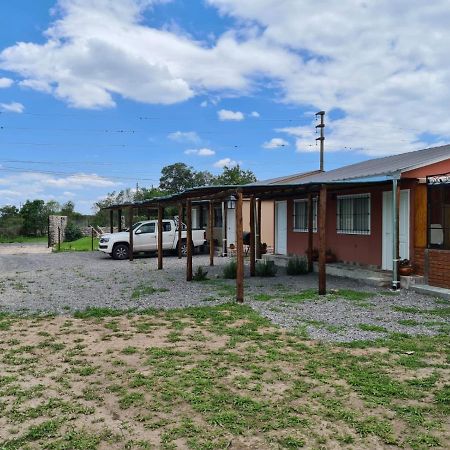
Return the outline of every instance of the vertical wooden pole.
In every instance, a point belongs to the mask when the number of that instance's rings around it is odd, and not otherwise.
[[[91,225],[91,251],[94,251],[94,229]]]
[[[122,210],[120,209],[119,208],[117,212],[118,218],[118,231],[121,232],[122,230]]]
[[[255,198],[256,197],[252,196],[250,202],[250,274],[253,278],[255,276],[256,266],[256,250],[255,246],[256,240],[255,231],[255,215],[256,203]]]
[[[236,217],[236,248],[237,262],[236,285],[236,301],[243,304],[244,298],[244,266],[243,231],[243,218],[242,214],[243,204],[243,195],[241,191],[237,195],[236,207],[235,211]]]
[[[214,204],[211,200],[209,203],[208,231],[209,235],[209,252],[210,266],[214,266],[214,255],[215,251],[214,234]]]
[[[157,236],[158,240],[158,244],[157,248],[158,252],[158,270],[162,270],[163,268],[163,216],[164,210],[162,206],[158,204],[158,232]]]
[[[192,204],[191,200],[187,200],[186,212],[187,238],[186,236],[187,256],[187,272],[186,277],[187,281],[192,281],[193,275],[193,266],[192,255],[193,251],[192,246]]]
[[[308,210],[308,248],[307,252],[308,264],[308,271],[313,273],[313,200],[312,195],[310,192],[308,195],[307,212]]]
[[[262,258],[262,250],[261,246],[262,242],[261,231],[262,207],[262,204],[261,199],[257,199],[257,212],[256,239],[256,243],[255,241],[256,249],[256,256],[257,260]]]
[[[58,227],[58,251],[62,250],[61,249],[61,229],[62,228]]]
[[[178,245],[178,258],[181,259],[182,257],[182,247],[181,243],[182,243],[183,215],[183,204],[180,202],[178,206],[178,218],[179,216],[178,223],[178,241],[177,239]]]
[[[110,213],[110,233],[112,234],[114,230],[114,212],[111,208]]]
[[[129,207],[128,214],[129,237],[129,260],[133,262],[134,256],[134,251],[133,253],[134,248],[134,244],[133,239],[134,235],[132,227],[133,227],[133,207]]]
[[[227,219],[228,213],[228,204],[226,198],[223,203],[222,213],[223,211],[222,225],[223,229],[222,230],[222,242],[223,246],[222,255],[224,257],[228,256],[228,238],[227,240],[228,234],[228,223]]]
[[[327,200],[327,188],[326,184],[321,186],[319,201],[319,208],[320,210],[318,227],[319,225],[319,286],[318,291],[319,295],[326,295],[326,222]]]

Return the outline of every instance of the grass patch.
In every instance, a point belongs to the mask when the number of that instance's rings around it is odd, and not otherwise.
[[[140,284],[139,286],[134,289],[131,295],[131,298],[134,299],[140,298],[140,297],[152,295],[157,293],[168,292],[169,290],[165,288],[156,288],[151,285],[145,284]]]
[[[54,251],[58,252],[59,251],[64,252],[73,251],[92,251],[92,246],[91,237],[84,237],[77,240],[70,242],[62,242],[59,250],[58,249],[58,245],[54,246]],[[99,239],[94,238],[94,251],[97,251]]]
[[[358,325],[358,328],[363,331],[380,332],[387,332],[387,329],[381,326],[370,324],[366,324],[362,323]]]

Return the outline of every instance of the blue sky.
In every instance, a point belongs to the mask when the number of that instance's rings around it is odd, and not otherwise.
[[[448,143],[450,126],[448,115],[450,68],[446,55],[450,40],[448,7],[445,0],[433,2],[432,7],[415,0],[379,1],[376,6],[353,0],[324,0],[322,11],[306,0],[189,0],[124,0],[112,2],[107,0],[18,0],[3,3],[0,28],[0,204],[18,204],[29,198],[73,200],[80,211],[89,212],[93,203],[108,192],[134,186],[158,184],[161,167],[181,160],[198,169],[219,173],[223,164],[238,164],[255,172],[259,179],[317,169],[319,157],[315,143],[314,111],[327,110],[326,170],[365,159]],[[317,27],[319,18],[326,27]]]

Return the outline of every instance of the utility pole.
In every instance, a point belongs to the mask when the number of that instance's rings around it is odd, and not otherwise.
[[[316,129],[319,128],[320,130],[320,137],[316,138],[316,141],[320,141],[320,171],[324,172],[324,139],[325,141],[324,132],[325,125],[324,123],[324,119],[325,111],[320,111],[315,114],[316,118],[320,115],[320,124],[316,125]]]

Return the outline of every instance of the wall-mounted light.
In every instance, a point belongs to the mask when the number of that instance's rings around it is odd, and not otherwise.
[[[227,203],[227,208],[230,209],[235,209],[236,203],[236,197],[232,195],[228,198]]]

